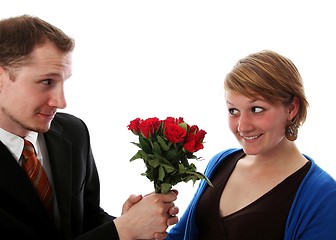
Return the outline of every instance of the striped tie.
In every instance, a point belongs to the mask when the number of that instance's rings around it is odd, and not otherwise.
[[[46,208],[51,218],[53,214],[53,205],[52,192],[51,187],[46,174],[39,160],[38,160],[32,143],[24,139],[24,146],[23,153],[24,159],[22,163],[22,167],[26,172],[28,177],[35,188],[38,195],[42,202]]]

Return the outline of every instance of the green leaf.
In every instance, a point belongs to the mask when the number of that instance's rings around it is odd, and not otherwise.
[[[188,160],[186,158],[182,158],[181,160],[182,164],[186,167],[190,166]]]
[[[213,186],[213,185],[209,179],[202,173],[198,172],[188,172],[188,174],[196,176],[198,178],[195,180],[204,179],[212,188]]]
[[[140,144],[135,142],[130,142],[133,144],[140,148],[141,148]]]
[[[161,186],[161,193],[167,193],[171,190],[172,186],[171,184],[167,183],[162,183]]]
[[[143,150],[138,150],[137,153],[129,160],[131,161],[141,158],[142,158],[142,156],[141,151]]]
[[[152,148],[149,140],[144,137],[141,134],[139,137],[139,144],[140,148],[147,153],[151,153],[152,152]]]
[[[164,167],[165,171],[165,172],[170,173],[175,172],[173,171],[177,171],[176,170],[174,167],[167,164],[164,164],[163,162],[162,167]]]
[[[161,147],[164,151],[168,151],[169,150],[169,146],[167,145],[165,141],[161,136],[157,136],[157,140]]]
[[[147,162],[149,158],[148,154],[144,151],[142,150],[140,150],[138,151],[141,156],[142,159],[146,162]]]
[[[182,174],[186,172],[185,167],[182,163],[179,163],[178,166],[178,171],[181,175]]]
[[[148,163],[151,167],[155,168],[160,165],[159,160],[155,159],[150,159],[148,162]]]
[[[186,130],[188,129],[188,125],[184,122],[179,124],[178,125]]]
[[[160,146],[158,142],[154,142],[153,145],[153,153],[156,155],[162,155],[162,151]]]
[[[174,148],[170,149],[169,151],[167,151],[165,155],[167,159],[177,159],[179,158],[178,149]]]
[[[165,176],[165,172],[163,166],[159,166],[158,180],[160,181],[164,181],[163,180]]]

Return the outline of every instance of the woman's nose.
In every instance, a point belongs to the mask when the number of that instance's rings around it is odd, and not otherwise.
[[[248,116],[247,114],[241,114],[239,119],[238,126],[238,131],[241,132],[246,132],[251,130],[251,125],[252,127],[251,120]]]

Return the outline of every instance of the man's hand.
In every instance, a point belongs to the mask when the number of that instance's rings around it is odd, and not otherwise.
[[[178,207],[175,206],[173,202],[177,199],[177,191],[173,190],[166,194],[158,194],[152,193],[144,196],[140,195],[131,195],[123,205],[122,211],[122,215],[114,220],[119,236],[121,240],[136,239],[158,239],[164,239],[167,235],[166,229],[171,225],[177,224],[178,219],[176,215],[179,211]]]

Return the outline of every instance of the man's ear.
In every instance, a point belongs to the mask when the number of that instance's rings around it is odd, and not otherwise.
[[[0,90],[2,86],[3,79],[5,76],[5,71],[3,67],[1,65],[0,68]]]
[[[294,96],[292,101],[288,108],[288,120],[292,120],[297,114],[299,110],[300,104],[299,98],[296,96]]]

